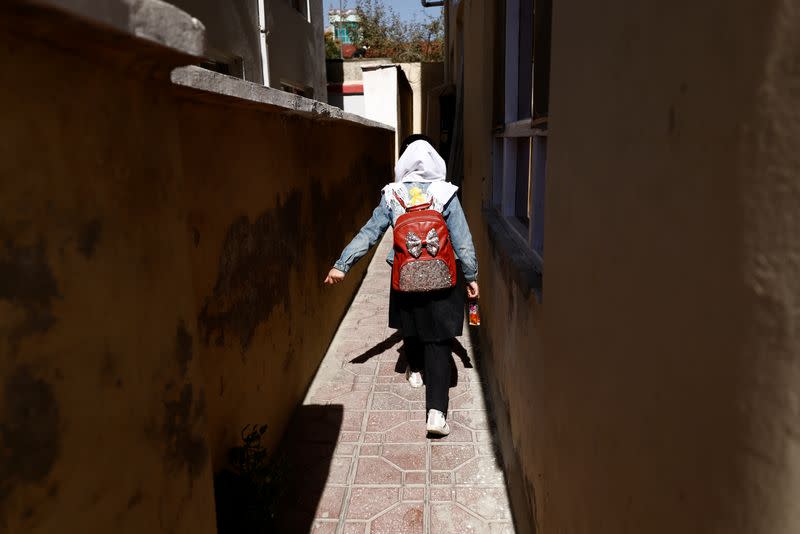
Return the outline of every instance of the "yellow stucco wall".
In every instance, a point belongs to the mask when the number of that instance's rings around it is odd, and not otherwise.
[[[224,106],[209,106],[204,102],[182,101],[179,109],[184,169],[190,194],[188,219],[194,241],[191,258],[201,348],[200,355],[208,389],[210,436],[215,453],[214,464],[221,467],[226,450],[238,440],[241,427],[248,423],[269,423],[268,444],[279,438],[295,404],[301,399],[360,280],[367,262],[362,260],[347,278],[344,293],[325,291],[321,282],[346,243],[370,214],[378,200],[365,192],[375,191],[390,178],[393,132],[341,124],[315,124],[305,119]]]
[[[168,80],[169,69],[190,59],[133,38],[60,17],[0,34],[0,97],[7,103],[0,117],[0,461],[0,533],[215,533],[212,475],[245,423],[268,423],[270,446],[278,439],[291,412],[303,394],[357,284],[360,270],[347,280],[347,291],[324,292],[321,282],[336,253],[369,214],[374,199],[362,196],[390,177],[393,132],[340,121],[320,122],[255,104],[244,107],[222,96],[195,98],[186,91],[176,91]]]
[[[540,533],[665,533],[796,532],[800,529],[797,397],[800,393],[798,226],[794,217],[800,207],[800,95],[798,85],[800,11],[789,2],[706,4],[612,4],[572,0],[554,3],[549,154],[546,205],[544,299],[540,302],[520,285],[506,251],[489,234],[481,209],[491,183],[490,106],[492,99],[491,8],[484,3],[463,3],[465,42],[465,204],[478,246],[481,273],[485,359],[508,434],[499,431],[509,463],[521,466],[523,490]]]
[[[15,533],[142,531],[214,532],[214,507],[205,420],[207,407],[197,364],[198,350],[188,234],[182,217],[185,213],[177,118],[163,94],[166,83],[133,81],[123,72],[56,51],[53,47],[3,35],[0,53],[4,66],[0,91],[9,105],[0,120],[0,204],[1,259],[0,323],[4,336],[0,346],[2,471],[0,478],[0,530]]]

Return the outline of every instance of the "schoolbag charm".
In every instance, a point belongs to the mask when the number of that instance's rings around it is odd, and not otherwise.
[[[432,202],[408,207],[395,191],[394,196],[405,211],[396,221],[394,231],[394,260],[392,272],[392,289],[403,292],[427,292],[450,288],[456,285],[456,268],[455,255],[444,218],[441,213],[431,208]]]

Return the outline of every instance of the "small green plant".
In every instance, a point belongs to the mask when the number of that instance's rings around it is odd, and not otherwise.
[[[333,37],[333,35],[329,33],[325,33],[324,35],[326,54],[326,59],[340,59],[341,57],[340,49],[341,43]]]
[[[262,443],[262,439],[267,430],[267,425],[247,425],[241,430],[242,444],[229,450],[228,458],[232,477],[225,485],[231,493],[226,497],[230,507],[226,512],[227,518],[224,523],[235,528],[219,530],[244,532],[255,534],[274,532],[278,509],[278,502],[285,488],[285,462],[280,459],[270,459],[268,452]]]

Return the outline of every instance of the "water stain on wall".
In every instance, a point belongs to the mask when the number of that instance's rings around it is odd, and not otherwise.
[[[23,311],[24,318],[10,328],[9,339],[12,352],[16,352],[21,340],[29,336],[46,332],[53,326],[56,320],[51,311],[51,304],[53,299],[60,297],[56,280],[47,261],[45,246],[43,240],[33,246],[17,246],[10,240],[5,243],[0,256],[0,300],[6,300]]]
[[[208,449],[204,435],[196,430],[202,428],[206,415],[206,403],[204,393],[201,388],[196,402],[193,384],[185,383],[176,395],[177,388],[175,382],[169,382],[164,389],[164,417],[160,435],[165,444],[165,463],[169,473],[187,472],[192,480],[200,475],[208,462]],[[193,356],[193,339],[183,320],[179,320],[176,331],[175,342],[175,360],[182,378],[188,379],[189,365]]]
[[[238,340],[242,355],[248,350],[258,325],[266,320],[277,306],[288,307],[290,295],[289,281],[290,275],[311,267],[322,279],[325,270],[331,266],[345,244],[345,237],[354,235],[367,220],[359,218],[357,214],[367,215],[381,197],[378,188],[371,199],[345,191],[326,194],[320,179],[312,177],[310,191],[306,198],[298,191],[291,192],[284,202],[260,215],[254,222],[243,216],[232,223],[227,231],[219,261],[218,275],[212,295],[205,298],[203,306],[198,315],[198,327],[203,345],[224,346],[233,339]],[[359,183],[369,179],[381,165],[375,160],[367,158],[351,166],[347,183]]]
[[[204,436],[195,432],[205,419],[206,409],[205,398],[202,391],[196,404],[194,400],[194,392],[191,384],[185,384],[176,400],[168,400],[164,402],[164,408],[165,414],[162,432],[166,442],[165,457],[167,468],[171,473],[188,472],[191,479],[197,478],[204,470],[208,461],[208,450]]]
[[[276,306],[287,306],[289,297],[289,275],[303,248],[299,231],[301,196],[295,191],[278,208],[266,212],[252,222],[246,217],[240,217],[229,227],[220,256],[218,275],[212,295],[206,298],[197,320],[203,344],[207,346],[213,341],[217,346],[226,344],[226,336],[238,339],[242,353],[247,352],[258,324],[265,320]]]
[[[143,499],[143,494],[141,490],[137,490],[129,499],[127,505],[128,510],[133,509],[141,503]]]
[[[295,350],[293,345],[290,345],[284,356],[284,359],[282,368],[284,373],[288,372],[290,368],[291,364],[295,357]]]
[[[118,363],[114,355],[107,349],[106,350],[103,355],[99,371],[100,377],[100,383],[104,386],[120,389],[123,387],[123,381],[118,367]]]
[[[191,334],[189,333],[183,320],[181,320],[177,328],[176,337],[176,359],[180,369],[181,376],[186,376],[188,372],[188,367],[192,357],[192,342],[193,342]]]
[[[60,410],[52,385],[36,377],[28,366],[19,366],[6,378],[3,391],[4,408],[0,422],[0,490],[0,503],[19,484],[43,483],[56,462],[60,448]]]
[[[380,203],[381,195],[380,186],[371,191],[359,191],[357,195],[347,191],[335,191],[327,194],[322,186],[323,180],[312,176],[310,191],[311,212],[316,219],[313,229],[307,236],[318,259],[324,263],[318,267],[326,270],[320,273],[323,277],[349,241],[367,221],[374,208]],[[392,170],[379,159],[365,158],[353,163],[348,171],[347,183],[373,183],[376,169],[385,169],[380,174],[386,176],[387,183],[392,181]]]
[[[94,219],[82,226],[78,235],[77,247],[79,252],[86,258],[90,260],[93,256],[98,242],[99,241],[102,228],[102,222],[98,219]]]

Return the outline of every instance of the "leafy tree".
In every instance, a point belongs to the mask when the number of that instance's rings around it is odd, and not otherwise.
[[[442,17],[435,18],[428,16],[422,21],[415,19],[404,22],[391,7],[387,7],[382,0],[358,0],[356,9],[360,20],[360,26],[355,37],[356,46],[367,50],[366,57],[387,57],[396,62],[441,61],[443,57],[444,26]]]
[[[340,59],[340,42],[334,38],[331,33],[325,33],[324,35],[325,43],[326,59]]]

